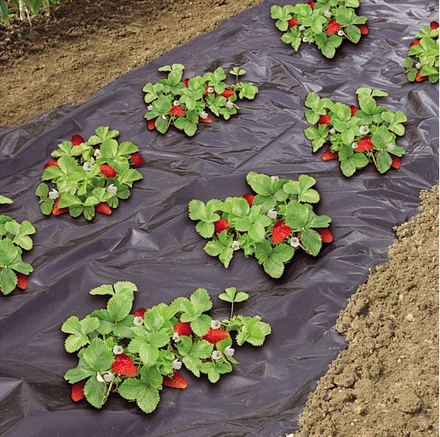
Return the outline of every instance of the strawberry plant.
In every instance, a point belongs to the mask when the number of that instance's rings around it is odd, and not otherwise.
[[[429,26],[423,26],[419,32],[415,36],[416,39],[411,42],[408,52],[408,56],[403,63],[409,81],[414,82],[414,81],[421,82],[427,80],[431,83],[436,83],[439,79],[439,23],[436,21],[432,21]]]
[[[126,400],[135,402],[144,413],[152,413],[160,402],[160,393],[164,386],[182,389],[187,387],[187,381],[181,373],[182,366],[198,378],[204,373],[211,383],[216,383],[223,374],[232,372],[233,366],[239,364],[234,355],[232,332],[236,332],[235,341],[238,347],[246,343],[260,347],[271,332],[271,327],[258,316],[251,317],[231,314],[229,319],[215,320],[208,314],[213,305],[212,301],[206,289],[198,288],[188,297],[178,297],[169,304],[161,303],[148,309],[140,308],[133,312],[134,295],[138,288],[131,282],[118,282],[113,285],[105,284],[89,291],[91,295],[109,296],[106,308],[96,310],[82,319],[72,315],[63,324],[60,330],[68,335],[65,341],[65,350],[70,353],[78,353],[78,363],[76,367],[68,370],[64,377],[71,385],[71,397],[75,402],[85,398],[94,407],[100,409],[106,402],[111,393],[117,393]],[[249,297],[247,293],[237,291],[235,287],[229,287],[218,298],[232,304],[244,301]]]
[[[392,112],[384,107],[377,105],[375,98],[387,96],[386,92],[363,87],[356,90],[359,104],[359,108],[338,102],[334,103],[329,98],[320,98],[316,92],[309,92],[305,101],[305,105],[308,109],[305,115],[309,124],[314,125],[304,130],[306,138],[312,141],[312,151],[316,152],[325,145],[329,146],[323,154],[321,159],[326,160],[338,159],[342,173],[347,177],[352,176],[357,170],[365,167],[371,162],[382,175],[391,168],[400,169],[400,158],[405,154],[405,150],[396,143],[397,136],[403,136],[405,132],[403,123],[407,121],[405,114],[400,111]]]
[[[27,277],[33,270],[32,266],[28,263],[24,262],[22,258],[23,250],[30,251],[34,245],[31,236],[36,232],[34,227],[29,221],[25,220],[20,223],[8,216],[4,215],[0,215],[0,291],[5,295],[9,294],[17,287],[23,290],[27,288],[28,281]],[[10,204],[14,201],[4,196],[0,195],[0,204]]]
[[[321,196],[313,187],[316,182],[311,176],[300,175],[297,181],[251,172],[245,178],[255,194],[247,194],[242,197],[229,197],[224,200],[212,199],[205,203],[200,200],[194,199],[189,202],[189,218],[196,221],[196,230],[203,238],[210,239],[203,249],[208,255],[217,257],[227,269],[236,250],[242,249],[246,258],[254,255],[267,274],[273,278],[280,278],[284,272],[285,264],[291,260],[298,249],[303,249],[306,253],[315,256],[320,252],[323,242],[331,242],[333,238],[329,229],[330,217],[315,214],[312,205],[319,202]]]
[[[42,177],[43,182],[36,188],[36,194],[39,198],[41,212],[45,215],[59,215],[67,212],[73,217],[83,216],[88,220],[92,220],[96,212],[110,215],[114,209],[118,207],[120,200],[127,200],[130,196],[130,189],[135,181],[142,179],[142,174],[134,168],[143,164],[144,160],[138,152],[138,147],[131,142],[123,142],[119,144],[116,139],[119,135],[118,130],[111,130],[107,127],[98,127],[93,135],[86,141],[79,135],[73,135],[70,141],[63,141],[51,154],[52,158],[44,166]]]
[[[156,130],[162,134],[166,133],[171,125],[191,137],[196,133],[199,123],[212,123],[212,118],[207,111],[226,120],[237,114],[240,108],[236,102],[240,99],[253,99],[258,92],[258,88],[250,83],[238,82],[238,78],[247,72],[243,69],[235,67],[228,72],[237,78],[234,84],[225,84],[226,73],[220,66],[212,72],[208,72],[203,75],[183,79],[184,67],[181,63],[160,67],[159,71],[168,73],[167,77],[155,83],[147,83],[143,88],[144,100],[148,106],[148,110],[144,116],[148,122],[147,125],[149,130]]]
[[[51,5],[64,3],[68,0],[0,0],[0,19],[6,26],[10,26],[10,17],[19,17],[22,21],[41,12],[49,13]]]
[[[271,8],[271,18],[275,20],[275,27],[283,33],[281,39],[284,43],[289,44],[297,53],[302,43],[315,44],[324,56],[329,59],[333,58],[344,40],[357,44],[363,35],[368,35],[367,18],[356,14],[355,9],[359,7],[359,0],[318,0],[281,7],[275,4]]]

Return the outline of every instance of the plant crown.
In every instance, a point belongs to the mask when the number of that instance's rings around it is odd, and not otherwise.
[[[318,1],[283,6],[275,5],[271,6],[271,18],[275,20],[275,25],[283,34],[281,39],[284,43],[289,44],[297,53],[302,43],[315,44],[324,56],[329,59],[335,56],[337,50],[344,40],[357,44],[360,40],[362,35],[368,34],[368,29],[365,24],[368,18],[356,14],[355,9],[359,7],[359,0],[316,0]]]
[[[226,73],[220,66],[212,72],[208,72],[201,76],[195,76],[189,79],[183,79],[184,67],[181,63],[162,66],[159,71],[168,73],[167,78],[162,79],[155,83],[147,83],[143,88],[144,100],[148,105],[148,110],[144,116],[148,121],[149,130],[155,129],[162,134],[166,133],[171,125],[191,137],[196,133],[199,122],[210,123],[212,119],[207,110],[214,114],[227,120],[238,112],[240,108],[236,103],[238,99],[254,99],[259,89],[251,83],[238,82],[238,78],[246,73],[245,69],[234,67],[228,72],[236,77],[236,83],[231,85],[225,83]]]
[[[410,44],[408,51],[408,56],[404,61],[403,65],[406,70],[407,77],[410,82],[421,82],[428,79],[430,83],[437,83],[439,79],[439,31],[438,22],[432,21],[430,25],[424,26],[421,29],[415,36],[416,39]]]
[[[240,364],[233,357],[231,332],[236,332],[235,339],[238,346],[247,343],[260,347],[271,332],[271,327],[258,316],[231,315],[229,319],[214,322],[208,313],[214,305],[206,289],[198,288],[188,297],[178,297],[169,304],[161,303],[148,309],[143,308],[132,314],[134,294],[137,290],[135,283],[119,281],[113,285],[105,284],[89,291],[91,295],[110,296],[106,308],[94,311],[82,319],[72,315],[62,324],[61,331],[69,335],[65,341],[65,350],[70,353],[78,353],[78,365],[65,373],[65,379],[74,385],[82,382],[85,399],[98,410],[105,404],[111,392],[119,393],[122,398],[135,402],[143,412],[150,413],[157,408],[165,379],[173,377],[181,365],[197,377],[204,373],[211,383],[216,383],[223,374],[232,372],[233,365]],[[244,301],[250,296],[230,286],[218,298],[232,304]],[[129,372],[118,369],[117,362],[120,355],[130,362],[132,368]],[[216,333],[223,333],[221,341],[209,338],[212,323],[217,323]],[[182,323],[187,324],[187,333],[179,335],[176,327]]]
[[[120,200],[128,199],[134,182],[143,178],[142,174],[133,167],[138,166],[140,161],[134,159],[135,155],[144,162],[138,153],[138,147],[131,142],[126,141],[119,144],[116,139],[119,135],[118,130],[111,130],[107,127],[98,127],[90,138],[78,145],[73,145],[71,141],[64,141],[50,154],[54,158],[47,163],[42,175],[43,182],[36,188],[36,194],[39,198],[41,212],[45,215],[55,214],[55,203],[58,208],[74,217],[82,215],[88,220],[93,219],[98,205],[106,205],[108,210],[105,214],[110,214],[112,209],[117,208]]]
[[[245,197],[229,197],[224,200],[212,199],[205,203],[200,200],[194,199],[189,202],[189,218],[198,222],[195,227],[199,235],[210,240],[204,247],[205,253],[218,258],[227,269],[236,250],[242,249],[246,258],[254,255],[267,274],[273,278],[280,278],[284,272],[285,264],[292,259],[297,249],[303,249],[306,253],[315,256],[321,251],[322,239],[318,231],[329,226],[331,220],[328,216],[315,214],[312,205],[319,202],[321,196],[313,187],[316,183],[315,179],[307,175],[300,175],[297,181],[251,172],[245,178],[255,194],[251,203]]]
[[[384,107],[377,105],[375,98],[387,96],[386,92],[363,87],[356,90],[359,104],[359,108],[338,102],[333,102],[327,98],[320,98],[316,92],[310,92],[306,97],[305,106],[310,109],[305,112],[306,119],[313,127],[306,128],[304,132],[307,139],[311,140],[313,153],[317,151],[326,144],[330,145],[330,150],[339,161],[341,170],[346,177],[350,177],[358,170],[372,162],[377,170],[382,174],[388,171],[391,167],[400,168],[400,158],[405,154],[405,150],[396,144],[396,137],[404,135],[405,131],[403,123],[407,121],[406,115],[400,111],[392,112]],[[326,158],[326,151],[322,158],[326,160],[331,158]]]
[[[31,237],[36,231],[34,227],[29,221],[25,220],[20,223],[8,216],[4,215],[0,215],[0,291],[5,295],[9,294],[16,288],[19,281],[18,276],[22,275],[27,276],[33,271],[33,267],[28,263],[24,262],[22,258],[23,251],[30,251],[34,245]],[[10,204],[14,201],[4,196],[0,195],[0,204]]]

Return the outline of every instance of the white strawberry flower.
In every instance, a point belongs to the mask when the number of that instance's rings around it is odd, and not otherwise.
[[[234,107],[234,103],[233,102],[228,100],[225,105],[226,108],[231,109]]]
[[[324,17],[329,18],[332,16],[331,12],[328,10],[327,10],[323,13]]]
[[[331,128],[329,131],[330,134],[333,135],[337,132],[336,131],[334,128]]]
[[[352,148],[355,149],[357,148],[358,144],[355,142],[354,141],[351,145]]]
[[[105,380],[104,379],[98,371],[96,377],[96,378],[98,382],[105,383]]]
[[[419,70],[420,68],[421,70],[421,63],[419,62],[415,64],[415,68]]]
[[[202,111],[199,116],[201,117],[199,118],[206,119],[208,117],[208,113],[206,111]]]
[[[211,328],[214,329],[219,329],[221,325],[221,322],[217,320],[212,320],[211,323]]]
[[[83,167],[84,171],[89,172],[91,171],[93,167],[93,163],[91,162],[85,162],[83,165]]]
[[[232,244],[232,249],[235,251],[240,249],[240,245],[239,245],[238,241],[234,240]]]
[[[309,40],[305,35],[302,39],[303,42],[307,43]]]
[[[133,321],[134,325],[138,326],[142,326],[143,324],[143,317],[139,316],[135,316],[137,317],[134,317]]]
[[[117,189],[118,190],[116,186],[114,184],[110,184],[107,188],[106,190],[109,194],[114,195],[118,194],[117,193]]]
[[[301,32],[305,30],[305,26],[304,25],[300,25],[299,27],[298,25],[298,30],[302,31]]]
[[[359,127],[359,132],[361,135],[365,135],[369,133],[369,127],[364,125],[363,125]]]
[[[339,29],[337,33],[339,37],[340,35],[341,37],[344,36],[344,31],[340,29],[340,31]]]
[[[234,355],[235,351],[235,349],[230,346],[227,346],[223,351],[224,355],[227,356],[232,357]]]
[[[172,338],[174,342],[180,342],[181,339],[180,338],[179,334],[176,332],[174,333]]]
[[[152,106],[151,104],[147,106],[147,110],[149,111],[153,110],[153,104]]]
[[[279,181],[279,177],[275,175],[276,176],[271,176],[271,181],[274,183]]]
[[[114,380],[115,376],[112,372],[108,372],[104,374],[103,378],[105,382],[109,383]]]
[[[211,94],[214,93],[215,89],[214,91],[214,87],[210,86],[208,87],[207,88],[207,93]]]
[[[171,366],[174,370],[180,370],[182,366],[182,362],[177,359],[176,359],[172,361]]]
[[[268,211],[267,211],[266,215],[271,219],[276,219],[278,214],[276,210],[272,208]]]
[[[177,100],[176,99],[173,103],[173,106],[180,106],[180,102]]]
[[[298,238],[296,237],[292,237],[290,240],[290,245],[295,248],[299,246],[300,244],[300,242]]]
[[[118,355],[123,353],[123,347],[119,345],[115,345],[117,346],[114,346],[113,350],[113,354]]]
[[[161,118],[165,120],[167,119],[166,115],[164,114],[162,114]]]
[[[220,351],[216,350],[214,351],[213,351],[211,356],[213,360],[218,360],[222,358],[222,353]]]
[[[102,153],[100,149],[95,149],[94,151],[94,155],[96,159],[98,159],[102,157]]]
[[[50,199],[55,200],[60,196],[58,191],[54,188],[49,191],[48,195]]]

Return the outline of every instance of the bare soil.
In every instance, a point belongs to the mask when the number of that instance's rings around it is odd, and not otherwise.
[[[337,321],[336,328],[348,340],[348,346],[331,365],[310,396],[299,422],[301,430],[294,435],[300,437],[421,437],[438,436],[438,331],[438,186],[421,193],[421,213],[396,229],[396,240],[389,252],[389,262],[378,267],[352,297]],[[77,0],[52,9],[51,17],[37,16],[26,22],[14,22],[11,28],[0,27],[0,126],[19,126],[42,112],[50,111],[70,103],[84,103],[97,91],[122,75],[215,28],[222,22],[250,7],[260,4],[262,0],[91,0]]]

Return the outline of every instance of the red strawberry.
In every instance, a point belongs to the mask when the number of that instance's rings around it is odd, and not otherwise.
[[[183,108],[179,105],[176,105],[171,108],[170,113],[173,115],[180,117],[185,115],[185,112]]]
[[[356,149],[357,152],[365,152],[370,150],[373,149],[374,146],[369,136],[364,136],[366,137],[362,137],[358,142]]]
[[[150,119],[152,120],[148,120],[147,125],[148,130],[150,130],[150,131],[155,129],[156,128],[155,123],[155,119]]]
[[[340,28],[341,27],[340,24],[333,19],[329,21],[327,29],[327,33],[328,35],[332,35],[337,32]]]
[[[206,123],[211,123],[212,121],[211,115],[210,117],[208,114],[208,116],[204,118],[200,117],[199,118],[199,122]]]
[[[244,194],[243,197],[245,198],[249,205],[251,207],[253,203],[254,199],[255,196],[251,194]]]
[[[356,26],[360,29],[361,35],[368,35],[369,31],[369,30],[366,24],[360,24]]]
[[[52,214],[57,216],[67,212],[69,211],[69,209],[68,207],[60,208],[58,206],[59,203],[61,198],[59,196],[55,202],[55,203],[52,210]]]
[[[185,336],[190,336],[193,332],[190,325],[190,322],[180,322],[180,321],[174,325],[174,332],[178,334],[180,336],[184,335]]]
[[[109,178],[116,177],[117,174],[115,170],[110,165],[106,164],[99,164],[101,172],[105,177]]]
[[[358,108],[353,105],[350,105],[351,115],[353,116],[358,110]]]
[[[134,153],[130,156],[134,167],[138,167],[142,165],[144,162],[144,160],[142,156],[138,153]]]
[[[291,28],[298,25],[298,20],[295,18],[290,18],[292,19],[288,20],[288,24],[289,28]]]
[[[330,160],[337,159],[338,157],[338,152],[332,152],[330,147],[322,154],[321,159],[325,161]]]
[[[393,167],[395,169],[399,169],[401,164],[401,162],[400,157],[393,155],[391,155],[392,162],[391,163],[391,167]]]
[[[134,376],[138,373],[135,366],[134,363],[130,357],[124,354],[118,354],[113,362],[111,366],[112,371],[117,374],[121,375],[130,376]]]
[[[72,146],[77,146],[85,142],[83,138],[79,135],[73,135],[71,138]]]
[[[327,124],[327,125],[331,123],[331,117],[328,115],[320,115],[319,119],[318,124]]]
[[[53,166],[58,166],[57,159],[52,159],[48,161],[44,166],[44,168],[47,168]]]
[[[134,317],[141,317],[143,318],[146,311],[146,308],[140,307],[142,308],[140,308],[134,312]]]
[[[220,218],[220,219],[215,222],[214,221],[215,231],[217,233],[219,233],[229,228],[229,224],[228,220],[224,218]]]
[[[431,31],[432,30],[439,28],[439,23],[437,21],[433,21],[430,24]]]
[[[233,90],[229,89],[225,89],[221,95],[226,98],[228,98],[236,94],[235,93]]]
[[[166,386],[179,389],[185,389],[187,386],[187,382],[181,375],[178,371],[175,371],[172,377],[163,376],[163,385]]]
[[[25,290],[27,288],[28,284],[28,277],[25,275],[19,272],[16,272],[17,280],[17,287],[21,289],[21,290]]]
[[[272,230],[272,235],[271,239],[274,244],[278,244],[279,243],[285,239],[290,235],[292,231],[290,227],[286,225],[285,224],[282,220],[278,220],[280,221],[276,222]]]
[[[420,40],[416,40],[418,39],[415,40],[410,43],[410,47],[416,45],[420,45]]]
[[[112,214],[112,210],[110,206],[105,202],[101,202],[95,206],[95,211],[106,215],[110,215]]]
[[[223,330],[219,329],[210,328],[208,332],[203,338],[204,339],[210,343],[214,344],[224,339],[229,337],[229,333]]]
[[[333,236],[329,228],[318,228],[314,229],[320,234],[321,239],[323,243],[331,243],[333,240]]]
[[[189,80],[190,80],[189,78],[185,78],[182,82],[187,88],[188,86]]]
[[[421,82],[428,79],[428,76],[422,76],[421,74],[421,70],[418,70],[416,76],[415,80],[418,82]]]
[[[81,400],[85,397],[84,388],[85,384],[87,380],[83,380],[72,384],[71,389],[71,399],[75,402],[77,402]]]
[[[311,1],[310,1],[308,2],[307,2],[311,8],[313,10],[315,6],[315,2]]]

